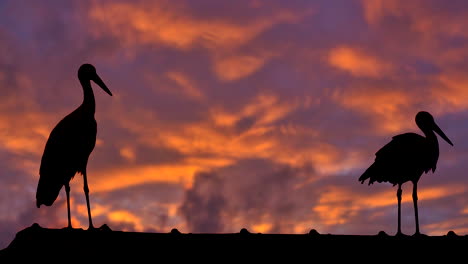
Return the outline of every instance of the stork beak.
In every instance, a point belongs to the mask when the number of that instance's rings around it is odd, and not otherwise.
[[[434,121],[434,125],[433,130],[439,135],[448,143],[452,146],[453,146],[453,144],[450,140],[438,126]]]
[[[112,96],[112,93],[111,92],[107,87],[100,77],[96,74],[92,80],[98,85],[107,93],[111,96]]]

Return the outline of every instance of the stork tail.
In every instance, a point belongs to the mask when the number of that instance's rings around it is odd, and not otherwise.
[[[58,196],[63,184],[47,181],[47,177],[40,177],[37,189],[36,196],[36,205],[38,209],[43,204],[47,206],[51,206],[54,202]]]
[[[374,162],[359,178],[359,180],[361,183],[362,185],[365,181],[365,180],[369,179],[369,183],[367,184],[371,185],[376,179],[375,178],[377,174],[377,170],[376,165]]]

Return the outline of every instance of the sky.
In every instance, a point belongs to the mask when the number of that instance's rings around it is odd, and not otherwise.
[[[315,228],[319,233],[373,235],[382,230],[390,234],[397,233],[397,190],[390,183],[362,184],[357,179],[374,160],[375,152],[391,140],[394,135],[408,132],[421,133],[414,121],[417,111],[428,111],[453,143],[453,147],[439,138],[440,155],[436,172],[424,174],[419,182],[419,218],[422,234],[443,235],[452,230],[459,234],[468,234],[468,144],[464,140],[468,127],[468,1],[400,0],[277,0],[225,1],[211,0],[101,1],[97,0],[53,1],[28,1],[2,0],[0,7],[0,248],[5,248],[19,231],[35,223],[47,228],[61,228],[68,225],[64,190],[51,207],[36,208],[35,198],[41,157],[50,132],[57,123],[81,104],[83,95],[77,76],[79,65],[91,62],[114,96],[110,97],[94,84],[98,130],[96,146],[88,161],[88,178],[93,219],[95,226],[107,224],[114,230],[145,232],[169,232],[172,228],[191,233],[230,233],[245,228],[254,233],[306,233]],[[88,228],[86,205],[81,174],[71,180],[71,214],[74,227]],[[411,182],[403,185],[402,231],[408,235],[415,232]]]

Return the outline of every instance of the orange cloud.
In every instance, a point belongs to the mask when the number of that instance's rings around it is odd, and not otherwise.
[[[376,26],[386,17],[390,16],[399,18],[407,22],[410,30],[420,33],[432,41],[437,34],[442,34],[452,36],[468,36],[468,33],[465,29],[468,23],[466,21],[466,12],[454,15],[440,10],[435,6],[431,6],[433,4],[423,0],[408,1],[400,0],[362,0],[362,4],[365,18],[370,25]]]
[[[281,102],[277,95],[261,94],[253,99],[240,110],[235,113],[230,113],[225,111],[219,107],[213,107],[211,111],[211,117],[216,124],[222,126],[232,126],[241,119],[249,117],[256,117],[258,125],[267,125],[284,118],[302,105],[298,102]]]
[[[190,155],[194,155],[197,153],[210,153],[219,157],[225,157],[231,159],[250,158],[254,157],[261,158],[269,158],[278,159],[278,153],[284,153],[286,146],[281,146],[279,139],[275,134],[279,135],[279,129],[274,124],[277,120],[281,120],[293,111],[299,107],[299,103],[293,103],[281,102],[277,97],[268,95],[260,95],[236,112],[228,112],[220,107],[214,107],[211,111],[211,120],[209,120],[191,125],[186,125],[178,129],[176,134],[175,132],[168,133],[164,132],[161,136],[168,147],[176,149],[185,154]],[[248,118],[253,120],[251,126],[237,134],[234,129],[238,121]],[[219,127],[228,128],[226,129],[220,129]],[[289,161],[291,157],[287,157]]]
[[[89,16],[96,24],[95,34],[112,34],[131,44],[161,44],[185,50],[197,45],[207,48],[230,48],[245,44],[264,31],[279,23],[291,23],[300,19],[303,15],[293,13],[289,11],[280,11],[268,17],[260,17],[248,23],[237,24],[220,18],[214,19],[203,19],[190,16],[187,7],[181,5],[165,4],[106,3],[105,5],[94,2],[89,11]]]
[[[124,231],[133,231],[140,232],[144,231],[145,227],[143,221],[143,219],[130,212],[126,210],[118,209],[120,210],[113,210],[108,206],[102,205],[98,203],[92,203],[92,209],[93,217],[104,216],[110,221],[116,223],[128,223],[133,224],[134,230],[121,230]],[[87,206],[83,204],[77,204],[76,207],[77,212],[82,216],[88,218]],[[78,222],[73,224],[76,226],[79,226],[87,228],[87,223],[84,225],[77,221]],[[112,223],[109,224],[112,226]]]
[[[185,124],[177,128],[168,130],[161,130],[157,133],[159,138],[156,141],[170,148],[175,149],[187,155],[197,155],[200,153],[209,153],[218,157],[232,158],[263,157],[268,154],[271,147],[276,144],[274,139],[266,134],[272,129],[272,123],[285,117],[299,106],[295,103],[281,102],[276,96],[268,95],[259,95],[239,110],[235,112],[229,112],[217,106],[212,108],[210,120],[206,120],[190,124]],[[230,129],[236,125],[236,123],[245,118],[252,118],[253,124],[247,129],[237,134]],[[155,141],[154,134],[147,141]],[[228,128],[228,129],[219,129],[219,126]]]
[[[312,221],[295,221],[295,222],[291,231],[292,233],[297,234],[301,234],[308,233],[312,228],[316,226],[314,222]]]
[[[97,191],[106,191],[149,182],[168,182],[191,186],[194,176],[197,172],[209,170],[229,165],[240,159],[259,158],[269,159],[279,163],[288,164],[295,167],[313,163],[320,174],[335,173],[362,165],[363,156],[358,152],[351,152],[343,153],[339,147],[317,140],[320,136],[319,131],[290,123],[275,123],[282,120],[299,108],[304,107],[304,103],[300,100],[285,101],[272,94],[260,94],[236,110],[227,110],[220,106],[212,106],[208,119],[182,124],[163,124],[156,115],[147,113],[142,109],[134,109],[134,113],[115,113],[119,117],[117,121],[123,127],[128,128],[135,136],[134,141],[125,143],[126,148],[137,150],[137,145],[141,144],[147,147],[174,149],[183,155],[183,159],[176,164],[170,165],[152,165],[120,167],[110,170],[95,172],[97,175],[92,182]],[[236,126],[243,120],[252,120],[250,124],[240,131]],[[299,143],[307,139],[307,144]]]
[[[202,93],[197,87],[193,81],[191,80],[185,75],[179,72],[169,72],[168,74],[167,72],[167,77],[175,82],[181,89],[183,94],[187,95],[191,98],[197,99],[199,100],[204,99],[204,95]]]
[[[378,215],[377,209],[389,206],[396,206],[397,202],[395,188],[385,191],[369,195],[361,193],[357,194],[353,191],[349,189],[341,187],[329,187],[321,193],[318,203],[312,210],[317,213],[320,218],[320,224],[325,226],[329,225],[348,224],[351,218],[357,216],[361,210],[373,209]],[[463,194],[466,189],[464,186],[445,185],[443,186],[420,188],[418,194],[419,199],[425,201],[434,200],[451,196]],[[412,203],[412,193],[403,191],[402,203]]]
[[[0,71],[0,90],[4,89],[5,86],[12,84],[4,83],[4,79],[9,78],[14,79],[15,91],[13,95],[2,96],[2,103],[0,107],[0,148],[4,149],[14,154],[20,155],[29,154],[36,156],[42,155],[47,139],[53,127],[60,119],[61,113],[45,113],[37,110],[37,104],[32,96],[37,93],[34,80],[29,76],[20,72],[13,72],[4,73]]]
[[[399,2],[394,0],[362,0],[363,7],[366,20],[371,24],[375,24],[380,21],[381,18],[389,14],[393,15],[397,15],[402,11],[399,8]]]
[[[457,234],[459,235],[466,234],[468,233],[468,227],[466,224],[468,221],[468,217],[464,216],[466,217],[461,216],[463,217],[458,217],[455,219],[451,219],[443,221],[430,224],[424,225],[424,229],[427,230],[427,235],[431,235],[435,236],[440,235],[446,235],[449,230],[453,231]]]
[[[328,56],[328,60],[329,64],[341,70],[348,72],[354,76],[363,77],[373,77],[373,78],[382,76],[388,73],[391,68],[390,64],[382,61],[377,58],[364,53],[364,52],[349,47],[341,46],[343,47],[338,47],[331,50]]]
[[[265,63],[268,57],[262,56],[231,56],[229,57],[225,57],[215,60],[214,69],[217,75],[221,80],[226,81],[231,81],[243,78],[248,76],[252,74],[261,68]]]
[[[47,115],[42,113],[27,112],[21,113],[8,112],[0,114],[0,147],[16,154],[33,154],[37,156],[41,156],[51,129],[50,125],[54,125],[50,121],[51,118]]]
[[[269,132],[276,130],[274,122],[282,119],[301,105],[296,102],[282,102],[277,96],[261,94],[253,99],[238,111],[229,112],[215,106],[209,119],[190,123],[161,125],[163,121],[158,120],[157,116],[142,109],[136,109],[131,113],[117,111],[114,116],[122,127],[128,128],[135,136],[134,142],[126,142],[120,150],[121,156],[130,161],[139,156],[138,151],[138,144],[148,147],[173,149],[183,154],[184,158],[176,164],[118,166],[114,168],[89,173],[96,175],[89,178],[91,188],[95,191],[107,191],[150,182],[168,182],[181,184],[187,187],[191,186],[195,174],[200,171],[204,171],[229,165],[238,159],[251,158],[267,158],[291,160],[286,154],[276,155],[283,152],[286,146],[281,146],[280,140]],[[236,133],[235,125],[238,121],[245,118],[252,118],[253,124],[245,130]],[[294,153],[291,149],[288,153]]]
[[[348,171],[353,169],[363,167],[363,163],[366,159],[360,151],[355,151],[343,152],[339,147],[323,143],[321,144],[314,145],[309,148],[313,149],[308,156],[302,157],[303,161],[298,164],[305,164],[306,162],[311,160],[316,166],[316,169],[319,174],[326,175],[334,174],[339,173],[344,171]],[[302,159],[298,159],[299,161]]]
[[[271,229],[273,226],[273,224],[272,223],[264,222],[262,223],[260,223],[252,225],[252,231],[256,233],[268,233]]]
[[[447,185],[445,186],[419,188],[418,193],[419,199],[424,200],[431,200],[443,198],[454,195],[462,194],[465,190],[465,186],[459,186]],[[390,190],[363,198],[360,202],[367,208],[374,208],[394,205],[396,201],[396,189],[394,190]],[[403,193],[402,203],[412,203],[412,192],[408,191]]]
[[[184,163],[186,164],[168,165],[148,165],[128,167],[120,167],[109,169],[102,171],[97,171],[93,172],[94,176],[89,176],[90,189],[97,192],[105,192],[142,184],[147,183],[161,182],[166,183],[174,183],[183,185],[187,187],[191,186],[193,178],[198,171],[209,168],[208,166],[203,166],[196,164]]]
[[[415,111],[408,111],[408,108],[412,106],[415,100],[421,99],[412,97],[409,93],[397,90],[381,89],[369,89],[355,90],[351,90],[343,92],[337,92],[333,95],[334,99],[338,101],[344,107],[364,113],[373,117],[377,130],[382,133],[388,134],[400,132],[404,129],[414,127],[414,119]]]
[[[112,211],[108,213],[107,217],[108,217],[110,221],[117,222],[130,223],[134,225],[134,229],[138,232],[142,232],[144,229],[141,218],[128,211],[124,210],[119,210],[115,211]],[[128,230],[122,230],[125,231],[130,231]]]
[[[358,206],[352,204],[353,199],[350,197],[357,197],[349,195],[354,195],[350,191],[343,188],[334,187],[330,187],[321,194],[317,204],[312,210],[317,213],[320,219],[320,224],[325,226],[329,225],[344,224],[347,222],[349,217],[358,214]]]
[[[468,215],[468,207],[465,207],[461,212],[462,214],[467,215]]]
[[[452,112],[457,111],[462,111],[468,109],[468,79],[464,73],[460,73],[452,72],[453,73],[441,74],[438,78],[441,85],[436,87],[431,90],[434,101],[438,102],[438,104],[442,111]]]
[[[398,112],[400,107],[403,105],[409,104],[411,99],[406,93],[396,90],[385,91],[383,90],[376,90],[374,91],[352,92],[346,94],[346,97],[343,96],[339,98],[341,103],[345,106],[365,112],[381,114],[387,114],[391,115]]]
[[[14,67],[2,67],[0,70],[0,89],[2,92],[0,96],[2,101],[0,107],[0,150],[8,154],[10,161],[7,166],[26,173],[33,184],[37,184],[38,177],[41,158],[48,138],[53,128],[70,110],[65,110],[61,109],[53,112],[44,112],[38,101],[38,94],[48,94],[42,86],[42,75],[37,79],[34,73],[27,73],[20,70],[20,66],[13,63]],[[53,104],[58,103],[50,101],[45,104]],[[9,50],[7,53],[11,52],[10,48],[4,50]],[[13,56],[13,52],[7,56]],[[26,186],[24,182],[20,185]],[[9,91],[15,91],[10,94]]]
[[[120,149],[120,155],[128,161],[133,162],[136,160],[136,155],[134,150],[130,147],[125,147]]]

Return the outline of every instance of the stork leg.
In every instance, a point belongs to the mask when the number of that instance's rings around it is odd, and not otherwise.
[[[417,189],[417,183],[413,183],[413,192],[412,194],[414,206],[415,216],[416,227],[416,231],[415,235],[420,235],[419,226],[418,209],[417,200],[418,202]]]
[[[398,184],[397,196],[398,202],[398,230],[396,235],[398,236],[402,235],[401,228],[401,207],[402,193],[401,184]]]
[[[87,180],[87,176],[86,169],[83,174],[84,184],[84,189],[87,205],[88,214],[89,222],[89,226],[88,230],[90,230],[95,229],[92,222],[91,212],[90,208],[89,195],[89,190]]]
[[[67,205],[68,221],[68,227],[66,228],[72,229],[71,219],[70,208],[70,186],[68,182],[66,185],[65,183],[65,188],[67,201]]]

